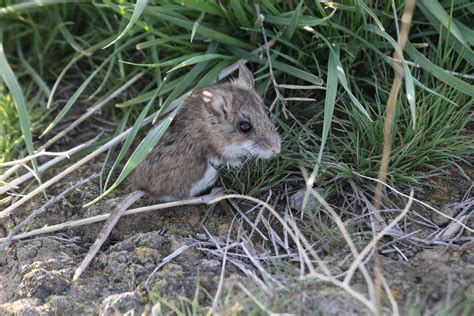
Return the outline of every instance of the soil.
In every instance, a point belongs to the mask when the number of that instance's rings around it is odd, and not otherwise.
[[[189,206],[130,216],[121,219],[101,251],[78,281],[71,281],[75,270],[96,237],[102,223],[92,224],[16,242],[4,253],[0,253],[0,315],[115,315],[133,311],[134,315],[149,315],[172,310],[157,302],[179,303],[181,297],[193,298],[197,289],[201,289],[197,298],[201,305],[210,306],[219,283],[222,266],[221,259],[191,247],[162,266],[157,272],[153,272],[163,259],[181,247],[197,239],[207,239],[205,227],[211,235],[226,239],[234,214],[222,205],[213,208],[206,206]],[[452,298],[460,296],[463,306],[473,305],[474,293],[474,244],[469,243],[428,247],[408,253],[408,262],[392,255],[381,255],[385,276],[402,310],[407,310],[412,306],[426,306],[435,311],[445,308]],[[329,284],[308,282],[295,289],[280,291],[271,300],[276,310],[301,314],[366,314],[366,310],[346,292]],[[67,221],[105,213],[129,191],[120,188],[90,208],[81,207],[99,194],[98,181],[93,181],[71,193],[26,227],[26,231]],[[460,199],[472,183],[453,171],[452,177],[438,179],[423,199],[439,208]],[[229,296],[235,314],[250,306],[239,306],[247,302],[259,311],[255,302],[242,296],[239,288],[242,284],[251,289],[256,287],[252,280],[233,265],[227,264],[225,272],[224,293]],[[0,224],[0,235],[4,235],[27,214],[45,203],[46,199],[38,197],[12,214],[9,220]],[[79,178],[98,170],[101,165],[97,162],[86,166],[47,192],[52,197],[75,183]],[[339,261],[348,253],[341,247],[341,253],[326,253],[323,259],[329,262]],[[360,276],[354,280],[355,288],[363,288],[363,280]],[[145,198],[137,204],[142,205],[152,203]],[[474,175],[471,170],[469,176],[473,179]],[[438,222],[442,226],[449,222]],[[346,268],[343,263],[339,268]]]

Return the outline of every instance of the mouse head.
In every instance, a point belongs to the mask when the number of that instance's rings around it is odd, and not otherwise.
[[[208,115],[211,136],[222,157],[228,161],[237,160],[247,157],[255,157],[263,159],[267,159],[280,152],[280,137],[265,105],[262,98],[254,89],[254,79],[252,73],[244,65],[240,64],[238,78],[228,83],[215,86],[201,90],[201,97]]]

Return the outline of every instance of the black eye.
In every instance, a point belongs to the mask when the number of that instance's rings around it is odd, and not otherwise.
[[[252,126],[250,122],[244,120],[239,122],[238,127],[241,132],[245,134],[249,133],[252,129]]]

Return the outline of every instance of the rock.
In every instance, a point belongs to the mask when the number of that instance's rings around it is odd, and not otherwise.
[[[296,210],[301,210],[303,205],[304,197],[306,192],[306,188],[303,188],[294,193],[290,198],[289,204],[290,204],[291,209]],[[308,198],[307,206],[307,209],[311,210],[315,210],[319,204],[317,200],[314,196],[310,194]],[[315,189],[321,194],[323,193],[322,189]]]
[[[131,314],[140,315],[140,313],[143,309],[143,304],[140,304],[137,293],[133,292],[126,292],[118,294],[112,295],[103,300],[104,309],[102,315],[111,316],[115,315]]]
[[[27,297],[32,297],[37,298],[43,301],[51,295],[54,294],[63,294],[68,290],[69,286],[69,281],[66,275],[60,271],[49,271],[45,269],[40,267],[41,268],[35,268],[30,271],[24,275],[23,279],[20,285],[20,295]]]
[[[447,224],[453,220],[449,219],[451,218],[445,217],[448,216],[453,218],[459,213],[460,209],[456,208],[456,204],[451,203],[449,204],[445,204],[438,210],[442,213],[446,215],[446,216],[442,216],[444,215],[434,212],[432,216],[432,220],[435,224],[439,226],[443,226]]]
[[[459,217],[459,222],[455,221],[453,221],[448,225],[444,231],[440,236],[440,238],[445,240],[449,239],[453,237],[458,233],[461,228],[462,227],[460,223],[464,223],[467,218],[467,215],[466,215]]]

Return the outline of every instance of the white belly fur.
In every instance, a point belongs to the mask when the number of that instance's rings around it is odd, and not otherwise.
[[[217,178],[217,170],[209,163],[207,168],[202,178],[192,186],[190,193],[190,197],[193,197],[205,190],[214,184]]]

